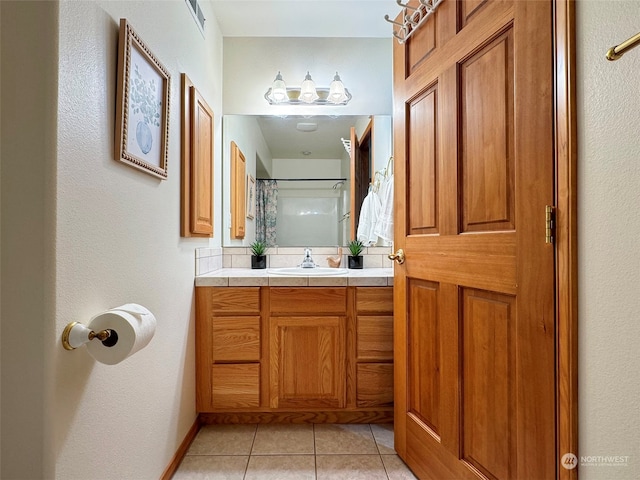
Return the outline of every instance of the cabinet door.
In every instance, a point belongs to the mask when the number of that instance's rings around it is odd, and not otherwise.
[[[195,88],[191,87],[192,92],[191,97],[191,176],[190,200],[191,204],[191,233],[213,236],[213,170],[214,148],[213,140],[214,132],[214,123],[213,112],[204,99]]]
[[[245,238],[246,192],[246,162],[245,157],[235,142],[231,142],[231,162],[232,166],[231,173],[231,238]]]
[[[272,317],[270,326],[271,372],[271,408],[343,408],[345,404],[345,317]]]

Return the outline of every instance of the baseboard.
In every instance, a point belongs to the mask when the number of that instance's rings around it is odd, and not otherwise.
[[[393,408],[366,411],[325,411],[303,412],[299,411],[283,412],[231,412],[209,413],[201,413],[199,417],[201,425],[210,424],[245,424],[268,423],[393,423]]]
[[[201,424],[200,417],[198,416],[182,441],[172,459],[160,478],[160,480],[170,480],[177,470],[187,452],[189,447],[195,438],[200,428]]]

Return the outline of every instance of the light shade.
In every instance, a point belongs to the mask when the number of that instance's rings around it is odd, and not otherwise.
[[[328,102],[335,104],[339,104],[343,103],[348,99],[345,87],[340,78],[337,71],[333,81],[331,82],[327,99]]]
[[[347,105],[352,98],[351,94],[342,82],[337,72],[329,87],[318,87],[317,88],[308,70],[301,87],[288,87],[285,83],[279,70],[275,79],[264,95],[268,103],[272,105],[329,105],[327,106]]]
[[[286,85],[279,71],[272,85],[271,91],[270,98],[274,103],[280,103],[288,100],[288,97],[286,89]]]
[[[308,71],[304,80],[301,85],[300,89],[300,93],[299,100],[305,103],[312,103],[319,98],[316,89],[315,84],[312,79]]]

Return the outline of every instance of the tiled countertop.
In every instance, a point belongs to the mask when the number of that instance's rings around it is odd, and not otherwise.
[[[349,269],[347,273],[330,276],[297,276],[270,274],[267,269],[231,268],[225,268],[195,277],[195,286],[229,286],[233,287],[248,286],[389,286],[393,285],[393,268],[365,268],[360,270]]]

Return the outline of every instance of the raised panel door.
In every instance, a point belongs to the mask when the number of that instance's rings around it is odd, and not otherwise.
[[[191,123],[191,186],[190,190],[191,196],[191,233],[213,235],[213,171],[214,149],[213,141],[214,129],[214,123],[213,112],[199,92],[192,85],[191,90],[191,112],[192,116]]]
[[[346,370],[345,333],[345,317],[326,316],[328,317],[270,317],[271,393],[271,408],[343,408],[345,404]]]
[[[415,41],[394,45],[394,140],[396,191],[405,193],[396,197],[395,247],[404,249],[406,261],[395,268],[394,289],[395,315],[395,448],[420,479],[552,479],[556,471],[555,402],[554,246],[544,243],[544,206],[553,203],[553,161],[552,2],[496,0],[444,1],[427,23],[424,37],[433,35],[433,42]]]

